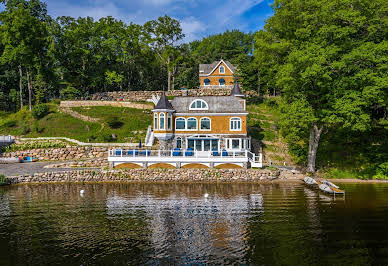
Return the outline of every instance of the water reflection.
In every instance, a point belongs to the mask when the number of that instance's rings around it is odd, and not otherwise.
[[[281,183],[277,184],[107,184],[69,184],[25,185],[9,187],[0,187],[0,250],[5,252],[0,252],[0,265],[19,264],[132,264],[188,264],[192,263],[292,265],[297,264],[388,264],[388,206],[388,185],[346,185],[346,200],[339,197],[335,198],[322,194],[298,184]]]

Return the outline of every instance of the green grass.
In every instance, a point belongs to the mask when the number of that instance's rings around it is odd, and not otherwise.
[[[85,142],[137,142],[141,139],[143,142],[147,128],[152,122],[152,116],[149,110],[144,111],[139,109],[103,106],[99,107],[73,108],[80,113],[93,117],[100,118],[100,122],[87,122],[57,111],[58,106],[54,104],[50,104],[50,113],[41,119],[37,120],[32,117],[31,113],[26,108],[20,111],[0,118],[0,134],[30,137],[66,137]],[[116,115],[122,123],[121,128],[111,129],[105,122],[108,118]],[[111,140],[111,134],[117,134],[117,140]]]

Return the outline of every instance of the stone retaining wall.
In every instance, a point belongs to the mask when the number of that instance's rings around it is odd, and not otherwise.
[[[6,178],[6,184],[31,183],[60,182],[97,182],[108,181],[131,182],[135,181],[158,182],[221,182],[262,181],[268,181],[279,178],[279,171],[244,169],[167,169],[132,169],[128,170],[115,170],[103,171],[83,170],[60,172],[41,173],[32,175],[27,175]]]
[[[119,98],[115,97],[116,98],[117,98],[115,101],[88,100],[84,101],[81,100],[77,101],[61,101],[60,103],[60,107],[65,108],[78,107],[99,106],[104,106],[121,107],[125,107],[139,109],[153,109],[153,105],[151,104],[145,104],[133,102],[129,102],[119,101]],[[105,98],[109,98],[108,96]]]
[[[147,99],[151,99],[153,94],[161,96],[162,91],[116,91],[114,92],[108,92],[96,93],[91,96],[89,100],[100,101],[146,101]],[[205,88],[185,90],[178,90],[166,91],[166,96],[226,96],[231,94],[231,88],[226,87],[224,88]],[[253,96],[257,96],[257,93],[253,91],[247,91],[246,93],[247,97]]]
[[[109,165],[109,163],[107,159],[105,158],[97,158],[95,159],[83,161],[75,161],[59,163],[55,164],[51,164],[44,167],[45,168],[81,168],[108,167]]]
[[[67,147],[65,148],[38,149],[27,150],[23,151],[8,152],[1,154],[2,157],[6,157],[31,156],[41,161],[54,161],[73,160],[88,159],[103,158],[107,158],[108,154],[108,147]]]

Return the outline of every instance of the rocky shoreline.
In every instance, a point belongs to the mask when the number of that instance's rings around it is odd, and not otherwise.
[[[304,176],[300,174],[294,174],[288,171],[281,171],[245,169],[127,169],[125,170],[75,170],[59,172],[50,172],[6,177],[6,184],[43,183],[90,182],[266,182],[276,180],[300,180]]]

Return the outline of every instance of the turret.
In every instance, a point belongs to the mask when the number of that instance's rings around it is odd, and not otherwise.
[[[234,96],[244,98],[245,96],[242,92],[240,88],[240,85],[237,83],[235,83],[231,92],[231,96]]]
[[[164,91],[161,97],[157,103],[154,109],[152,110],[154,114],[154,120],[153,124],[154,134],[159,140],[168,140],[172,138],[173,136],[173,114],[175,111],[172,105],[169,101],[165,95]]]

